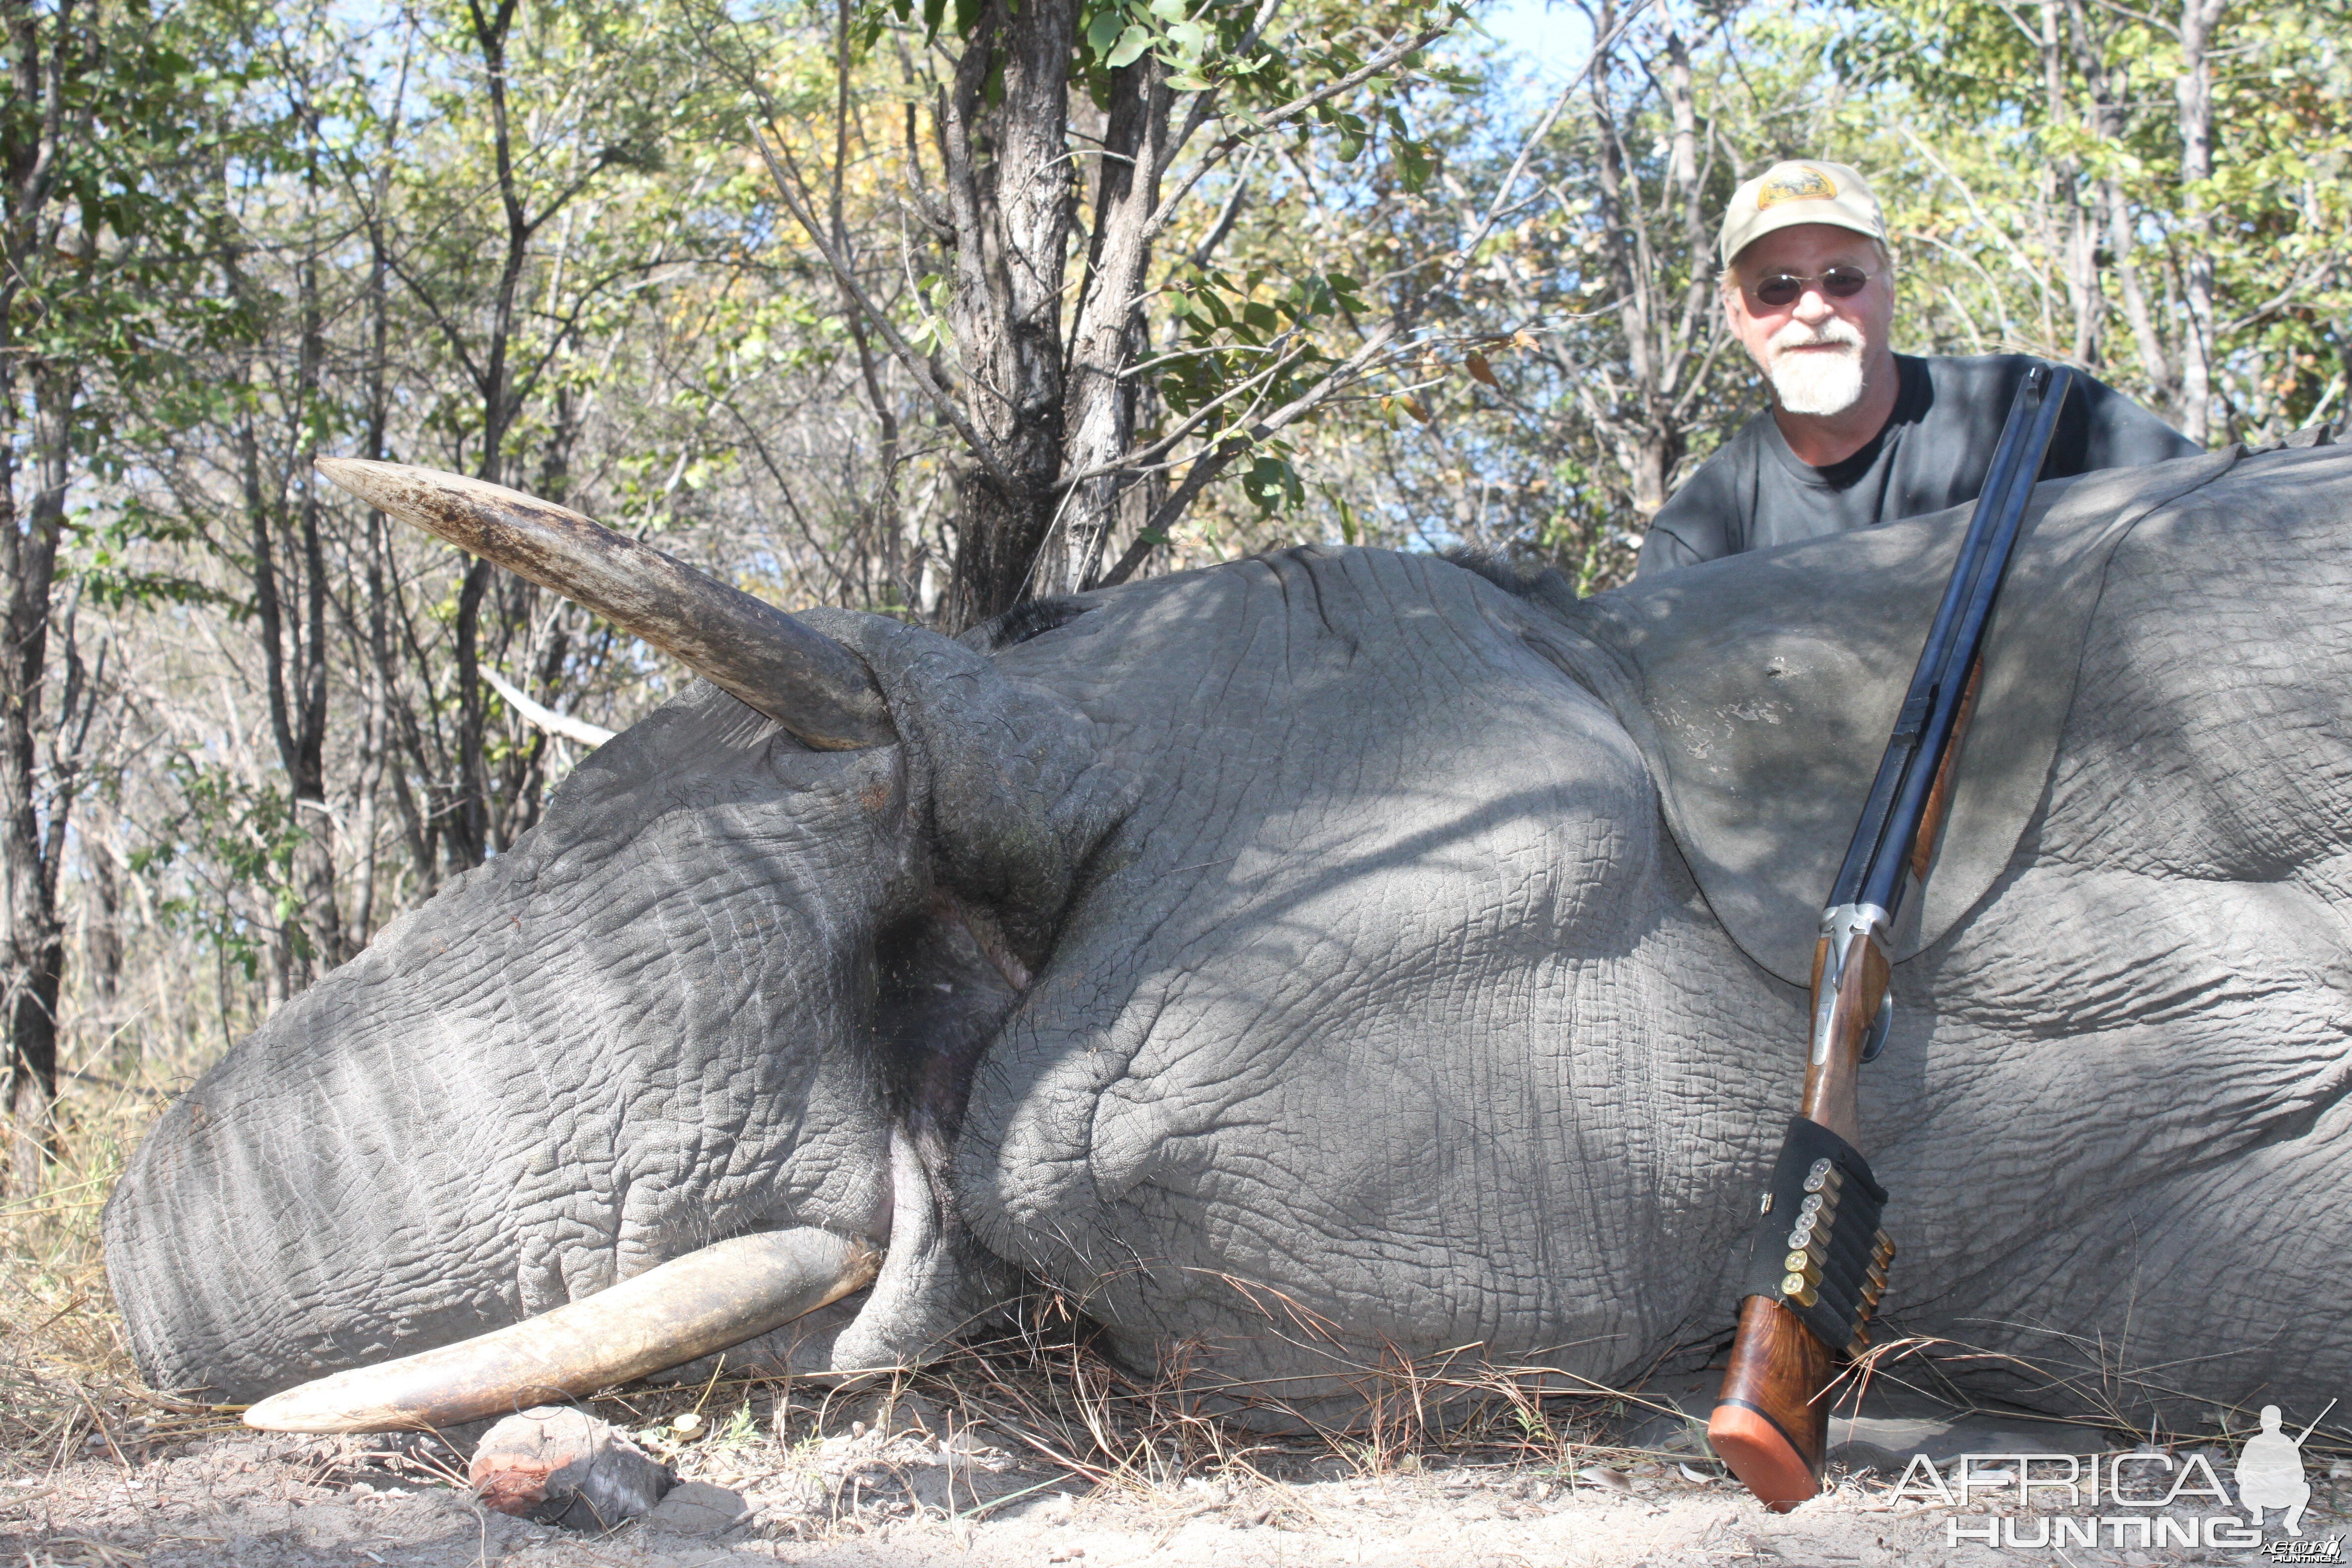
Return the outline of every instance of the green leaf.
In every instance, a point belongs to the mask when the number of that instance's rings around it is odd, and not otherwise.
[[[1244,490],[1256,504],[1262,514],[1270,514],[1278,509],[1303,504],[1305,489],[1292,464],[1271,454],[1256,456],[1243,480]]]
[[[1121,68],[1130,64],[1142,54],[1151,42],[1150,35],[1139,26],[1129,25],[1125,29],[1115,47],[1106,58],[1106,64],[1112,68]]]
[[[1148,7],[1150,14],[1167,23],[1174,24],[1184,20],[1187,15],[1186,0],[1151,0]]]
[[[1121,35],[1124,24],[1123,15],[1117,8],[1107,8],[1097,15],[1087,29],[1087,43],[1097,58],[1108,56]]]
[[[1417,193],[1425,187],[1434,170],[1435,161],[1428,143],[1401,137],[1393,142],[1394,153],[1402,184],[1407,193]]]

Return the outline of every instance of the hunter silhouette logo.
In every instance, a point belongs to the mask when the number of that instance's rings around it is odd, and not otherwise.
[[[2286,1510],[2280,1528],[2286,1536],[2294,1536],[2312,1491],[2304,1473],[2301,1446],[2336,1402],[2333,1401],[2297,1437],[2288,1438],[2282,1430],[2282,1409],[2275,1405],[2264,1405],[2260,1412],[2261,1431],[2243,1445],[2234,1470],[2242,1505],[2249,1510],[2251,1526],[2261,1530],[2264,1512],[2273,1507]]]

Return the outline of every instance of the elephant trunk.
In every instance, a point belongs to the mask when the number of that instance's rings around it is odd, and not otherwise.
[[[725,1240],[670,1260],[602,1292],[462,1342],[303,1384],[255,1404],[243,1416],[247,1425],[265,1430],[330,1433],[399,1430],[443,1426],[575,1397],[674,1366],[769,1331],[871,1283],[880,1257],[869,1243],[812,1226]]]

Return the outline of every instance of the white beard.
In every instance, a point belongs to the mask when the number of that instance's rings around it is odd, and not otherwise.
[[[1857,405],[1864,390],[1864,342],[1858,329],[1833,317],[1815,330],[1792,322],[1771,340],[1766,370],[1781,407],[1790,413],[1810,416],[1835,416]],[[1834,353],[1802,345],[1836,344]]]

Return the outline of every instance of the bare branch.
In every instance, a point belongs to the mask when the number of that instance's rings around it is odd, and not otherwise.
[[[1246,131],[1228,134],[1210,150],[1182,183],[1164,198],[1146,226],[1146,239],[1158,237],[1198,181],[1251,138],[1360,84],[1451,32],[1451,22],[1423,30],[1411,39],[1391,46],[1360,68],[1265,113],[1251,115]]]
[[[1393,322],[1382,326],[1347,361],[1297,399],[1257,423],[1223,438],[1196,458],[1183,483],[1157,509],[1112,570],[1088,587],[1112,587],[1125,582],[1165,537],[1165,530],[1180,518],[1202,489],[1245,450],[1318,408],[1344,387],[1352,384],[1397,335]]]
[[[751,127],[751,136],[776,184],[780,199],[804,230],[844,289],[874,324],[915,384],[964,440],[973,455],[1000,483],[1011,486],[1013,479],[999,462],[993,451],[948,395],[931,378],[928,367],[859,284],[845,259],[835,251],[817,220],[793,194],[794,181],[757,124]]]

